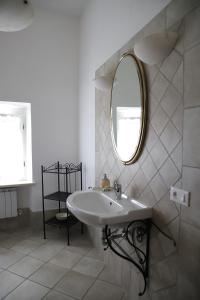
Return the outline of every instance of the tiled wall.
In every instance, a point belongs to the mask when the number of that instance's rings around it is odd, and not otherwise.
[[[112,57],[98,70],[97,74],[107,73],[115,67],[122,53],[133,48],[135,41],[148,34],[162,30],[167,27],[179,31],[180,37],[174,50],[161,65],[151,67],[145,66],[148,83],[149,109],[149,125],[144,149],[142,155],[136,163],[130,166],[123,166],[116,158],[112,147],[109,124],[110,94],[96,91],[96,186],[106,172],[112,181],[117,178],[122,185],[124,192],[138,199],[142,202],[154,206],[154,221],[164,230],[172,235],[178,243],[176,248],[156,230],[152,230],[151,245],[150,276],[148,292],[141,298],[154,300],[171,299],[200,299],[200,278],[199,274],[200,268],[200,5],[200,1],[175,0],[136,36]],[[127,293],[126,299],[134,300],[138,298],[138,290],[142,282],[140,277],[132,266],[108,251],[103,257],[113,272],[113,276],[118,283],[125,286]],[[169,201],[169,189],[171,185],[181,187],[191,192],[191,208],[180,207],[173,202]],[[96,230],[96,240],[100,239],[99,234]]]

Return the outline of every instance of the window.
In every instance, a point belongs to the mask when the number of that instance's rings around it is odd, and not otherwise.
[[[120,153],[120,156],[124,158],[130,158],[133,152],[136,148],[138,143],[140,133],[141,119],[141,108],[139,107],[117,107],[116,111],[117,115],[117,145],[118,153]]]
[[[25,182],[32,182],[32,149],[31,126],[31,103],[26,103],[0,101],[0,139],[1,143],[0,150],[0,185],[10,185],[19,184]]]

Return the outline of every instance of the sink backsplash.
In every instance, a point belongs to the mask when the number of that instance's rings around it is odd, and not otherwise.
[[[200,152],[200,139],[198,135],[200,128],[200,86],[198,82],[200,75],[199,67],[200,63],[200,7],[195,8],[200,1],[190,1],[190,6],[187,1],[172,1],[172,3],[121,49],[108,60],[96,73],[102,75],[114,69],[121,55],[126,51],[132,49],[136,40],[144,36],[160,30],[164,30],[167,24],[179,32],[180,38],[175,48],[161,65],[152,67],[145,65],[145,69],[147,76],[149,104],[149,114],[148,127],[145,146],[141,156],[137,162],[129,166],[124,166],[117,158],[113,150],[110,132],[110,94],[96,90],[95,114],[96,122],[95,132],[96,136],[96,186],[98,186],[104,173],[108,174],[111,184],[116,178],[122,185],[123,192],[138,199],[145,204],[153,206],[154,210],[154,221],[164,230],[172,235],[178,243],[176,249],[170,241],[163,238],[157,231],[153,230],[151,240],[151,258],[149,290],[144,299],[187,299],[187,295],[194,295],[195,300],[199,288],[195,272],[200,266],[197,255],[193,257],[193,262],[188,257],[188,263],[182,264],[185,253],[185,246],[189,241],[191,246],[189,252],[200,250],[200,245],[192,241],[190,234],[196,239],[200,237],[200,207],[195,198],[196,188],[200,194],[200,158],[195,156],[196,151]],[[137,299],[137,292],[140,279],[134,272],[134,268],[107,252],[105,256],[105,260],[116,275],[116,281],[127,288],[127,296],[131,299]],[[171,185],[191,190],[191,208],[183,208],[169,200],[169,189]],[[194,268],[194,278],[190,278],[188,273],[191,263]]]

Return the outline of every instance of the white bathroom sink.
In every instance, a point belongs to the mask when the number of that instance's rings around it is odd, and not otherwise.
[[[137,201],[131,198],[130,199],[123,195],[120,200],[116,200],[115,192],[87,191],[80,191],[74,193],[68,197],[67,202],[67,206],[70,211],[81,221],[89,225],[98,226],[104,226],[106,225],[123,227],[123,224],[129,222],[136,220],[142,220],[147,219],[152,217],[152,208],[148,207]]]

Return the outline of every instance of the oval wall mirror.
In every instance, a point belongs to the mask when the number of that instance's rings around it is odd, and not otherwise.
[[[132,164],[138,159],[142,151],[145,135],[147,123],[147,99],[146,84],[143,66],[141,62],[131,53],[127,53],[122,56],[116,69],[113,81],[111,95],[111,131],[113,146],[119,159],[125,164]]]

